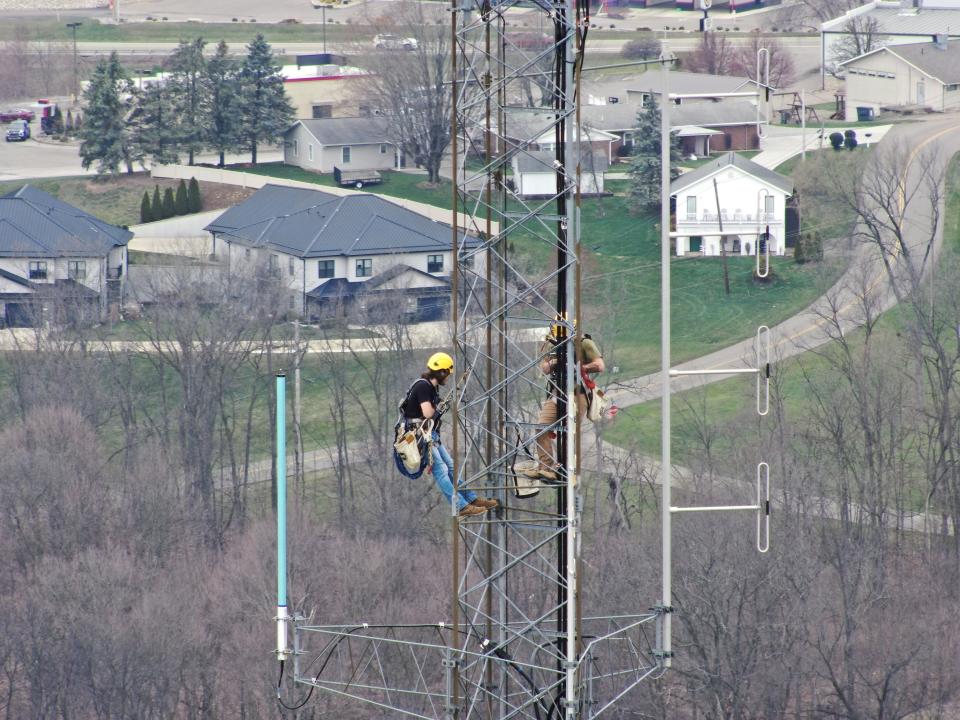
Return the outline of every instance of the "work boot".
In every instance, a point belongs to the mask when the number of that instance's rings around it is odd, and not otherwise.
[[[471,504],[467,504],[458,513],[460,517],[466,517],[471,516],[480,515],[486,512],[486,508]]]
[[[486,510],[496,508],[499,504],[497,500],[493,499],[480,498],[478,497],[471,501],[470,505],[480,507]]]

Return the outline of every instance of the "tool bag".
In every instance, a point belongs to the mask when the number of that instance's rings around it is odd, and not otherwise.
[[[398,472],[411,479],[418,479],[430,464],[432,455],[432,439],[434,424],[432,419],[418,420],[409,420],[404,416],[403,408],[417,382],[427,382],[419,378],[408,390],[398,406],[398,419],[395,425],[394,459]]]
[[[609,406],[609,401],[605,396],[604,392],[600,389],[597,386],[581,368],[581,375],[582,383],[586,392],[587,401],[586,416],[591,422],[596,423],[602,420]]]

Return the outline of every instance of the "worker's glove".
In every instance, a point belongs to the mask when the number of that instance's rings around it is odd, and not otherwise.
[[[449,409],[450,405],[448,400],[441,400],[436,407],[436,412],[438,415],[442,415],[446,413]]]

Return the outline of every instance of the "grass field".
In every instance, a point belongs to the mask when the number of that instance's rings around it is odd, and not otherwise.
[[[77,30],[77,42],[177,42],[181,39],[203,38],[214,44],[222,39],[228,42],[251,42],[259,32],[272,44],[287,42],[312,42],[321,40],[323,30],[320,24],[255,23],[245,22],[208,23],[146,22],[113,25],[94,22],[87,18],[74,18],[63,15],[59,22],[50,17],[8,18],[0,25],[0,41],[28,38],[35,40],[72,42],[72,31],[65,26],[67,22],[79,20],[83,23]],[[327,22],[326,35],[328,42],[347,42],[372,37],[376,31],[369,26],[342,23],[332,20]]]
[[[603,333],[602,345],[611,363],[619,366],[623,374],[639,374],[654,371],[659,361],[660,258],[658,223],[652,218],[631,213],[629,198],[619,196],[583,200],[582,231],[584,250],[584,299],[588,316]],[[702,355],[751,335],[758,323],[773,324],[789,317],[816,298],[837,276],[841,268],[833,264],[797,266],[790,258],[778,258],[773,262],[774,280],[764,284],[754,283],[752,258],[730,258],[731,295],[724,295],[721,263],[715,258],[674,258],[672,271],[673,325],[673,353],[677,362]],[[424,185],[424,176],[386,172],[384,184],[367,188],[371,192],[414,200],[446,208],[451,207],[451,187],[447,181],[435,188]],[[516,234],[511,240],[516,252],[527,254],[535,266],[548,267],[550,249],[544,241],[529,234]],[[278,164],[266,164],[248,171],[331,186],[332,176],[323,176]],[[625,190],[625,184],[617,184],[610,189]]]
[[[14,191],[26,184],[34,186],[109,223],[121,226],[140,224],[140,207],[144,191],[152,192],[155,186],[159,186],[161,193],[168,187],[176,191],[179,180],[153,179],[145,171],[97,181],[91,176],[46,178],[0,183],[0,195]],[[224,208],[239,202],[252,192],[242,188],[211,183],[200,183],[205,210]]]
[[[674,396],[673,448],[674,460],[681,465],[690,462],[699,448],[696,444],[689,407],[706,408],[705,418],[700,421],[720,429],[736,422],[738,417],[752,414],[755,388],[753,379],[733,378]],[[828,388],[837,381],[837,373],[824,358],[808,353],[783,363],[776,371],[782,379],[781,400],[792,418],[804,418],[812,412],[810,387]],[[660,429],[661,407],[658,400],[620,410],[616,419],[604,433],[604,438],[614,444],[656,457],[660,455]],[[953,156],[948,169],[946,207],[944,222],[944,253],[960,253],[960,156]],[[883,315],[875,331],[879,336],[888,335],[891,343],[897,342],[904,322],[898,307]],[[729,438],[720,433],[714,447],[717,457],[723,457],[732,447]],[[883,340],[874,340],[877,347],[882,347]]]
[[[59,18],[31,16],[8,16],[0,26],[0,40],[23,38],[52,41],[72,41],[72,35],[65,23],[78,20],[83,23],[77,30],[77,42],[175,42],[182,38],[202,37],[214,42],[224,39],[229,42],[248,42],[258,33],[263,33],[269,42],[313,42],[321,36],[322,28],[318,12],[316,23],[271,23],[239,22],[212,23],[180,22],[163,21],[163,15],[154,15],[155,20],[147,22],[124,22],[119,25],[102,24],[87,17],[77,17],[61,14]],[[338,20],[335,13],[327,13],[327,39],[331,42],[355,41],[372,37],[377,31],[371,26]],[[591,37],[603,40],[632,40],[643,34],[633,30],[623,29],[617,20],[595,19]],[[650,27],[658,36],[689,38],[689,32],[663,31],[664,27],[677,27],[669,20],[659,20],[656,27]],[[724,35],[730,37],[747,37],[747,32],[724,31]],[[685,15],[678,13],[678,20],[685,20]],[[792,36],[782,32],[783,37]]]

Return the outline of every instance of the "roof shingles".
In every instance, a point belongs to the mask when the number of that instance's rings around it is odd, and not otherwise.
[[[0,197],[0,257],[27,257],[46,258],[69,257],[104,257],[113,247],[125,245],[133,235],[129,230],[109,224],[30,185],[25,185],[18,190]]]
[[[206,227],[208,231],[244,245],[272,247],[281,252],[304,258],[367,254],[371,255],[450,250],[450,227],[395,204],[382,197],[365,193],[337,196],[321,191],[268,184],[240,204],[226,211]],[[477,241],[468,237],[466,245],[471,246]]]

